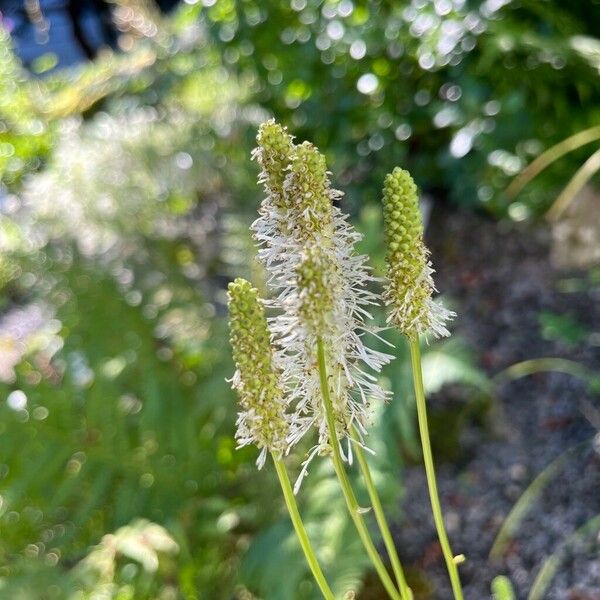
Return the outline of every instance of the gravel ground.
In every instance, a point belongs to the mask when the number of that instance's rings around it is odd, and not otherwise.
[[[600,397],[588,391],[586,384],[573,376],[554,372],[537,374],[498,385],[492,405],[489,426],[469,425],[460,434],[461,459],[450,466],[439,459],[438,474],[441,495],[454,552],[467,555],[467,562],[460,568],[467,600],[491,599],[490,584],[494,576],[502,573],[510,578],[520,599],[526,597],[545,559],[590,519],[600,514]],[[600,287],[563,292],[559,282],[584,277],[584,273],[558,271],[549,264],[551,234],[544,225],[521,227],[494,223],[471,213],[446,213],[443,209],[434,214],[428,233],[437,275],[438,288],[455,301],[459,312],[454,329],[478,352],[480,366],[491,376],[522,360],[549,356],[569,358],[597,371],[600,361]],[[428,572],[423,598],[446,600],[452,598],[430,514],[424,474],[420,465],[407,469],[404,508],[409,519],[394,531],[404,562],[415,572]],[[597,526],[594,535],[582,536],[562,554],[563,559],[543,598],[551,600],[600,600],[600,542]],[[487,555],[505,517],[535,476],[566,450],[578,444],[578,448],[567,456],[564,466],[533,501],[499,559],[490,562]],[[586,327],[585,339],[575,344],[543,338],[538,315],[543,311],[570,315]],[[431,399],[430,410],[442,407],[448,402],[448,390]]]

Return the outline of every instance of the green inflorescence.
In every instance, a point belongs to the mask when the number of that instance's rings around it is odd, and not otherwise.
[[[255,156],[263,171],[263,180],[271,195],[273,200],[279,208],[286,208],[286,198],[284,192],[284,183],[294,151],[293,137],[287,133],[287,129],[273,120],[269,120],[260,126],[257,136],[258,147]]]
[[[333,294],[336,287],[333,281],[335,274],[334,266],[326,250],[318,246],[309,246],[302,260],[297,267],[297,284],[300,295],[300,307],[299,312],[303,323],[311,329],[313,333],[323,335],[328,326],[327,321],[332,312],[335,299]]]
[[[388,283],[384,298],[391,307],[391,320],[400,331],[412,339],[420,333],[428,330],[431,318],[429,304],[433,291],[433,284],[429,275],[428,252],[423,242],[423,227],[416,186],[408,171],[396,167],[385,179],[383,194],[384,231],[387,250],[386,257]]]
[[[287,179],[285,192],[292,211],[294,225],[302,238],[308,239],[315,234],[326,232],[331,228],[333,210],[330,185],[325,158],[314,145],[308,142],[304,142],[297,146],[292,156],[290,167],[290,173]]]
[[[246,412],[244,421],[249,433],[257,447],[280,453],[284,450],[288,430],[288,423],[285,416],[283,393],[277,372],[273,364],[273,353],[270,341],[270,335],[264,310],[257,291],[248,281],[240,278],[229,284],[228,297],[230,336],[233,357],[237,368],[234,385],[238,392],[242,409]]]

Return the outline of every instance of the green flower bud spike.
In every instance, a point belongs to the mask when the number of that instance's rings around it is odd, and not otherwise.
[[[328,320],[332,313],[335,300],[333,292],[337,289],[334,281],[335,267],[325,249],[317,246],[310,246],[306,249],[305,254],[297,268],[297,284],[300,298],[299,315],[303,323],[316,335],[323,335],[329,327]]]
[[[258,163],[262,169],[258,182],[263,183],[272,203],[276,208],[283,209],[287,208],[286,200],[283,189],[285,179],[294,149],[293,138],[287,133],[287,129],[271,119],[260,126],[257,136],[257,146],[251,155]]]
[[[431,332],[438,337],[450,335],[444,323],[455,315],[431,299],[435,289],[432,277],[433,270],[429,261],[429,253],[423,242],[423,227],[418,202],[416,185],[408,172],[397,167],[385,179],[383,194],[384,227],[387,250],[387,286],[383,297],[390,308],[388,321],[399,329],[409,340],[412,371],[421,443],[431,505],[438,537],[450,579],[455,600],[463,600],[463,594],[457,566],[458,560],[454,557],[446,531],[438,491],[429,433],[419,342],[419,334]]]
[[[431,332],[437,337],[444,337],[450,335],[444,323],[455,315],[432,299],[432,294],[436,291],[432,277],[433,270],[429,258],[429,252],[423,241],[423,228],[416,186],[409,172],[397,167],[385,179],[383,194],[384,231],[386,244],[387,282],[384,298],[390,309],[388,321],[411,339],[416,339],[419,334]]]
[[[294,223],[299,240],[305,241],[321,234],[331,234],[333,223],[333,201],[342,194],[331,187],[325,158],[314,145],[308,142],[304,142],[297,146],[293,154],[289,169],[284,185],[284,190],[287,197],[294,200],[289,202],[292,212],[290,219]]]
[[[273,364],[273,352],[270,342],[270,335],[263,307],[260,301],[257,290],[246,280],[239,278],[229,284],[228,299],[230,326],[230,338],[236,369],[231,386],[238,391],[241,410],[238,417],[236,438],[240,447],[253,443],[262,451],[257,462],[260,469],[264,464],[267,450],[280,456],[284,453],[289,426],[285,413],[285,404],[278,374]]]
[[[273,353],[270,342],[270,334],[264,311],[256,289],[246,280],[238,278],[230,284],[228,292],[231,342],[233,356],[237,369],[233,379],[233,386],[239,394],[242,410],[239,414],[237,437],[240,447],[254,442],[261,450],[258,462],[259,468],[264,464],[267,452],[271,453],[286,505],[301,547],[316,582],[325,600],[336,600],[325,578],[311,544],[297,506],[293,491],[282,457],[284,453],[289,428],[284,409],[283,393],[279,381],[279,374],[273,365]]]

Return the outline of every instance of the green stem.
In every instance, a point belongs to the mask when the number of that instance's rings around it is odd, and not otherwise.
[[[412,594],[410,589],[407,584],[405,577],[380,500],[377,490],[373,482],[369,467],[363,450],[359,444],[355,444],[355,450],[359,464],[369,495],[374,511],[377,522],[386,547],[398,586],[403,600],[412,600]],[[354,438],[358,438],[356,430],[353,426],[350,432]]]
[[[327,600],[336,600],[324,576],[310,542],[300,515],[298,509],[292,487],[284,464],[282,460],[277,458],[272,454],[273,459],[288,511],[301,546],[308,564],[323,596]]]
[[[332,452],[332,458],[335,470],[341,486],[348,510],[364,547],[380,578],[389,596],[394,600],[401,600],[399,595],[372,541],[369,533],[361,514],[361,510],[346,474],[340,451],[333,407],[330,394],[326,367],[325,352],[323,343],[320,336],[317,340],[317,349],[321,391],[323,399]]]
[[[410,345],[411,361],[421,443],[430,498],[436,529],[449,575],[455,600],[463,600],[463,595],[457,565],[454,558],[445,528],[438,492],[428,427],[426,405],[421,364],[420,348],[418,339],[412,339]]]

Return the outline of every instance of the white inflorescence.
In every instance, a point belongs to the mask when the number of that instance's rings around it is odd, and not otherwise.
[[[343,194],[331,188],[324,158],[311,143],[295,145],[286,130],[272,120],[261,126],[257,139],[259,145],[253,155],[262,167],[259,181],[264,184],[266,196],[261,205],[260,216],[253,225],[255,238],[260,244],[259,259],[267,269],[269,285],[278,296],[270,305],[280,312],[270,323],[278,349],[278,361],[282,368],[288,403],[292,415],[288,443],[293,446],[314,427],[318,432],[318,443],[310,452],[298,481],[298,487],[312,458],[330,451],[329,437],[321,392],[316,350],[318,336],[323,342],[338,435],[348,440],[346,461],[352,458],[350,430],[354,425],[361,439],[354,441],[362,444],[369,418],[371,400],[385,400],[387,395],[379,386],[372,372],[378,372],[392,357],[367,347],[362,338],[366,332],[376,334],[378,329],[366,326],[365,319],[371,318],[367,307],[377,304],[377,296],[366,289],[367,284],[375,280],[366,264],[367,257],[355,254],[354,246],[362,237],[347,223],[347,217],[332,203]]]

